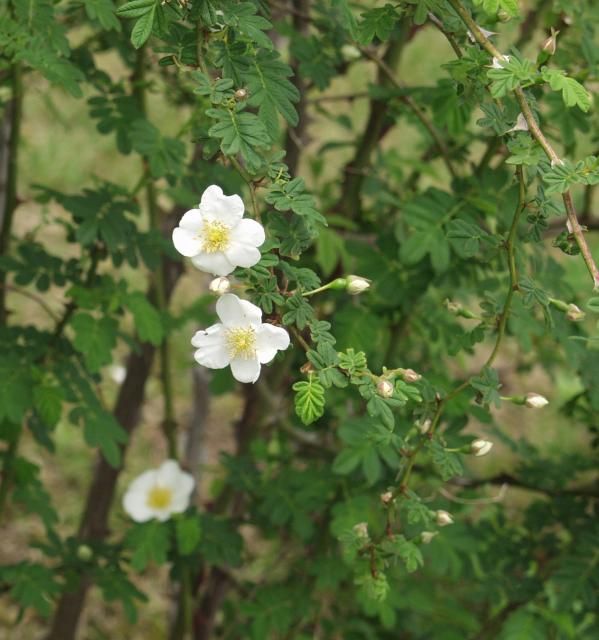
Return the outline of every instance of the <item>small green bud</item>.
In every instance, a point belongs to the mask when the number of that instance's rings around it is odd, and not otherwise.
[[[83,544],[78,546],[76,553],[78,559],[82,561],[86,562],[90,561],[93,557],[94,553],[92,549],[86,544]]]

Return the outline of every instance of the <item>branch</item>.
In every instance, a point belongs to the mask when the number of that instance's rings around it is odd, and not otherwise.
[[[467,489],[475,488],[487,485],[505,485],[519,488],[534,492],[541,493],[552,497],[563,496],[583,497],[592,498],[599,498],[599,487],[597,484],[593,485],[562,489],[541,487],[532,483],[518,478],[506,472],[503,472],[489,478],[469,479],[458,479],[454,484],[462,488]]]
[[[562,194],[570,227],[592,279],[595,290],[599,289],[599,272],[587,243],[581,226],[577,217],[570,189]],[[552,164],[563,164],[562,160],[544,135],[536,120],[523,90],[519,87],[513,91],[528,125],[529,131],[533,137],[541,146]],[[477,43],[482,47],[492,56],[501,60],[505,57],[482,32],[460,0],[448,0],[451,5],[470,31]]]

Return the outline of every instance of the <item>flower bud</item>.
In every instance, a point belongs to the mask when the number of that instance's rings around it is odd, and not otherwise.
[[[493,442],[481,439],[477,439],[471,443],[470,448],[470,452],[475,456],[479,457],[487,455],[493,447]]]
[[[549,402],[545,397],[539,394],[531,392],[531,393],[526,394],[524,404],[529,408],[542,408],[546,406]]]
[[[575,304],[569,304],[567,308],[566,316],[570,321],[575,322],[582,321],[585,317],[586,314]]]
[[[247,99],[248,95],[248,91],[244,88],[240,88],[235,91],[234,96],[234,97],[236,101],[241,101]]]
[[[365,540],[369,540],[368,526],[366,522],[362,522],[353,526],[353,531],[358,538]]]
[[[93,557],[93,551],[88,545],[82,544],[77,547],[76,554],[78,559],[82,561],[86,562],[90,561]]]
[[[353,45],[349,44],[344,44],[341,48],[341,53],[343,60],[347,62],[351,62],[357,60],[362,56],[358,48]]]
[[[551,35],[543,42],[542,46],[542,50],[549,54],[551,57],[555,54],[557,46],[557,37],[560,32],[555,30],[552,26],[551,31]]]
[[[389,398],[393,396],[394,391],[394,387],[392,383],[388,380],[384,379],[380,379],[376,385],[377,393],[380,396],[384,398]]]
[[[417,422],[417,426],[419,430],[422,435],[426,434],[430,430],[432,423],[433,422],[429,419],[425,419],[427,420]]]
[[[435,536],[438,535],[438,532],[434,532],[424,531],[421,534],[421,542],[424,544],[430,544],[430,543]]]
[[[441,527],[450,525],[454,522],[453,518],[451,514],[444,510],[436,510],[436,521],[437,525]]]
[[[381,502],[385,505],[387,505],[392,502],[393,498],[393,494],[390,490],[381,494],[380,497]]]
[[[400,374],[405,382],[412,383],[421,380],[422,376],[416,372],[412,369],[406,369]]]
[[[353,275],[349,275],[347,278],[347,284],[346,289],[350,295],[358,295],[362,293],[367,290],[370,286],[370,280],[362,277]]]
[[[209,290],[218,295],[222,295],[229,292],[231,288],[231,284],[228,278],[223,276],[221,276],[212,280],[209,285]]]
[[[510,21],[512,16],[511,17],[510,13],[503,9],[502,9],[498,11],[497,16],[500,22],[506,23],[506,22]]]

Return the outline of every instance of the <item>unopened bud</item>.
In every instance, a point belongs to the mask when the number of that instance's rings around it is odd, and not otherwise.
[[[451,514],[444,510],[436,510],[436,521],[437,525],[441,527],[450,525],[454,522],[453,518]]]
[[[393,493],[390,491],[386,491],[388,492],[385,492],[380,495],[380,499],[383,504],[387,505],[392,502],[393,498]]]
[[[503,9],[500,9],[497,14],[497,19],[498,17],[499,21],[504,23],[509,21],[512,17],[510,13]]]
[[[392,383],[388,380],[384,379],[380,379],[376,385],[377,393],[380,396],[384,398],[389,398],[393,396],[394,392],[394,387]]]
[[[358,48],[350,44],[346,44],[341,47],[341,54],[343,59],[347,62],[351,62],[356,60],[360,58],[361,54]]]
[[[429,432],[430,428],[431,428],[432,422],[429,418],[425,420],[417,423],[417,426],[421,434],[425,434]]]
[[[585,317],[586,314],[575,304],[569,304],[567,308],[566,317],[571,321],[575,322],[582,321]]]
[[[405,382],[411,383],[418,382],[423,377],[412,369],[406,369],[400,374]]]
[[[552,26],[551,31],[551,35],[543,42],[542,46],[542,50],[549,54],[551,57],[555,54],[557,47],[557,37],[560,32],[555,30]]]
[[[357,537],[361,539],[368,540],[369,538],[368,526],[366,522],[362,522],[353,526],[353,530]]]
[[[439,534],[436,532],[423,531],[420,535],[422,543],[425,544],[430,544],[430,543],[435,536]]]
[[[248,91],[244,88],[240,88],[235,91],[234,96],[235,100],[240,101],[247,99],[248,95]]]
[[[457,316],[463,317],[467,319],[476,319],[477,316],[467,309],[464,308],[460,303],[456,302],[447,299],[443,302],[445,306],[449,312]]]
[[[214,279],[210,282],[209,287],[210,291],[218,295],[222,295],[229,292],[231,288],[231,283],[227,277],[222,276]]]
[[[78,559],[85,562],[90,561],[93,557],[93,551],[88,545],[82,544],[77,547],[76,554]]]
[[[493,446],[492,442],[481,439],[477,439],[471,443],[470,448],[470,452],[474,455],[478,457],[484,456],[489,453]]]
[[[370,280],[362,277],[353,275],[349,275],[347,278],[347,290],[350,295],[358,295],[362,293],[367,290],[370,286]]]
[[[525,405],[529,408],[542,408],[546,406],[549,402],[545,397],[536,393],[532,392],[525,395]]]

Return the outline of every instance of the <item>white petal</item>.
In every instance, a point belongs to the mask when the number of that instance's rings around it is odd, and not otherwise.
[[[190,503],[190,500],[195,484],[194,478],[191,474],[181,471],[177,483],[170,508],[172,513],[180,513],[186,510]]]
[[[231,361],[231,371],[236,380],[243,383],[252,383],[256,381],[260,375],[261,365],[257,359],[252,359],[236,358]]]
[[[224,253],[228,261],[237,266],[248,268],[253,266],[259,262],[261,255],[260,251],[256,248],[252,246],[238,242],[232,241]]]
[[[179,226],[189,231],[196,232],[203,228],[204,224],[203,216],[200,209],[193,209],[186,212],[182,217],[179,223]]]
[[[219,318],[225,326],[243,326],[260,324],[262,316],[262,312],[260,308],[247,301],[242,300],[233,294],[225,294],[219,298],[216,304],[216,311]]]
[[[194,355],[195,360],[203,366],[213,369],[221,369],[229,365],[230,359],[226,343],[226,338],[222,324],[217,324],[204,331],[198,331],[192,339],[192,345],[198,347]]]
[[[278,350],[283,350],[287,349],[290,343],[290,338],[288,332],[283,328],[268,324],[262,324],[257,331],[256,338],[256,342],[257,356],[260,363],[264,364],[270,362],[275,356]]]
[[[225,276],[229,274],[235,269],[235,265],[230,262],[223,253],[220,252],[210,253],[199,252],[192,257],[192,262],[195,267],[205,272],[218,276]]]
[[[265,234],[263,226],[255,220],[249,219],[243,219],[231,230],[231,240],[256,247],[261,246],[265,240]]]
[[[173,459],[165,460],[158,469],[156,475],[156,484],[162,487],[166,487],[174,490],[176,488],[179,477],[182,472],[177,461]]]
[[[211,185],[206,189],[202,195],[200,205],[200,210],[207,219],[217,220],[226,224],[233,226],[242,218],[244,211],[244,205],[242,200],[239,195],[225,196],[221,188],[216,185]]]
[[[173,231],[172,238],[174,245],[178,252],[187,257],[192,257],[197,255],[202,249],[202,241],[197,237],[196,233],[181,227],[176,227]]]

